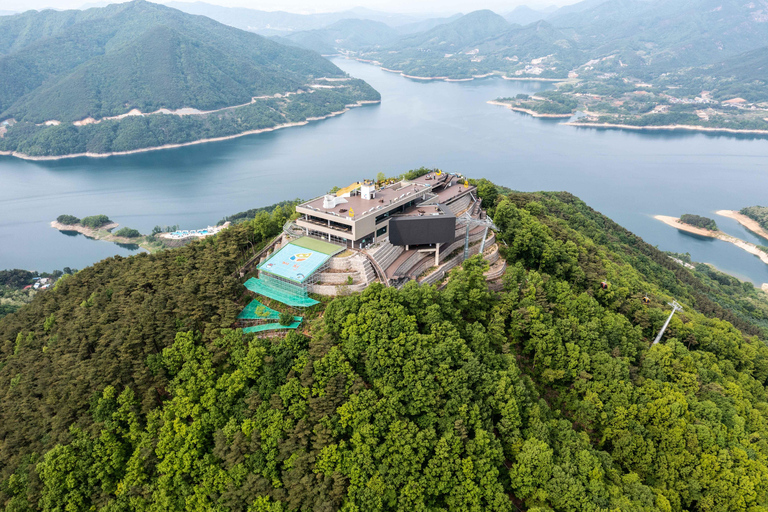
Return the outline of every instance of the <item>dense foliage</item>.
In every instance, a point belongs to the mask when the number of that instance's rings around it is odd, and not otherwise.
[[[685,224],[687,224],[709,230],[713,231],[717,231],[718,229],[716,222],[713,219],[693,214],[684,214],[680,216],[680,221]]]
[[[8,510],[448,510],[669,511],[760,510],[768,501],[768,348],[765,344],[767,300],[736,281],[705,280],[567,194],[517,194],[481,181],[483,203],[492,209],[509,267],[501,287],[491,292],[482,274],[487,265],[475,257],[453,271],[444,289],[410,284],[400,290],[373,285],[363,293],[337,298],[311,321],[306,335],[295,331],[282,338],[259,338],[230,328],[247,300],[232,273],[250,246],[270,239],[290,212],[262,213],[215,236],[174,251],[107,260],[62,281],[56,290],[0,321],[0,498]],[[666,303],[675,297],[686,309],[674,317],[662,343],[650,348],[650,341],[669,313]]]
[[[88,216],[81,219],[80,224],[86,227],[96,229],[108,224],[112,223],[108,216],[101,214],[98,215]]]
[[[30,123],[17,123],[0,141],[0,150],[16,151],[27,155],[52,156],[71,154],[121,152],[173,144],[181,144],[199,140],[236,135],[252,131],[273,128],[278,125],[304,122],[309,118],[321,117],[331,113],[343,111],[347,105],[362,101],[374,101],[381,98],[377,92],[361,80],[352,80],[344,83],[348,86],[340,89],[322,89],[309,93],[293,95],[288,98],[261,100],[241,107],[208,114],[183,116],[158,114],[149,116],[131,116],[121,120],[114,120],[82,126],[67,125],[51,126],[40,126]]]
[[[337,67],[312,52],[279,44],[257,35],[220,24],[208,18],[189,15],[177,10],[140,0],[84,11],[29,11],[21,15],[0,17],[0,32],[4,34],[0,52],[0,66],[4,71],[4,79],[0,84],[0,116],[39,123],[49,120],[70,122],[89,117],[100,118],[123,114],[135,107],[143,112],[188,107],[207,110],[248,103],[252,97],[294,91],[303,86],[314,76],[344,76]]]
[[[138,0],[85,11],[29,11],[21,15],[0,17],[0,69],[5,77],[0,83],[0,119],[13,118],[17,120],[0,139],[0,149],[36,156],[118,152],[232,135],[326,115],[359,100],[378,100],[378,93],[361,81],[349,82],[345,88],[312,92],[309,84],[320,78],[345,76],[339,68],[311,51],[280,44],[257,35],[220,24],[208,18],[191,15],[160,5]],[[133,116],[120,120],[114,118],[135,109],[145,113],[185,108],[209,111],[241,105],[245,106],[206,115],[169,115]],[[278,94],[305,92],[288,100],[251,102],[257,97],[265,99]],[[100,122],[73,125],[84,119]]]
[[[72,225],[79,224],[81,219],[72,215],[62,214],[57,217],[57,222],[67,225]]]
[[[768,207],[758,206],[753,206],[751,207],[745,207],[738,212],[754,220],[764,229],[768,229]]]
[[[114,232],[114,235],[122,237],[131,238],[136,238],[141,236],[141,233],[137,230],[132,228],[124,227]]]

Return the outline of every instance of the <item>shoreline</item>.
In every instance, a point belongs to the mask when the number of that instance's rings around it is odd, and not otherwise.
[[[503,75],[501,76],[504,80],[519,81],[533,81],[556,82],[565,82],[572,79],[566,78],[547,78],[525,77],[510,77]]]
[[[743,250],[759,258],[764,263],[768,265],[768,253],[763,251],[755,244],[748,242],[727,234],[721,231],[712,231],[682,223],[679,218],[661,215],[655,215],[654,218],[661,221],[670,226],[685,232],[697,235],[716,239],[733,244]]]
[[[180,143],[169,144],[126,151],[103,153],[93,153],[87,152],[83,153],[51,156],[33,156],[13,151],[0,151],[0,156],[10,156],[31,161],[49,161],[73,158],[85,157],[94,158],[104,158],[114,156],[121,156],[168,149],[172,149],[212,142],[216,142],[233,139],[249,135],[264,133],[286,128],[306,125],[313,121],[323,120],[340,115],[347,112],[352,108],[360,107],[369,104],[376,104],[381,102],[381,100],[362,100],[353,104],[349,104],[342,110],[330,113],[324,116],[314,117],[308,118],[303,121],[291,123],[285,123],[271,127],[247,131],[227,136],[215,137]]]
[[[60,231],[72,231],[77,232],[87,237],[97,239],[100,230],[109,232],[119,226],[119,224],[115,222],[111,222],[98,228],[92,228],[78,224],[71,225],[63,224],[57,221],[51,221],[50,226]],[[110,233],[110,235],[116,238],[119,238],[121,243],[132,243],[129,238],[117,237]]]
[[[79,233],[92,240],[109,242],[113,243],[129,245],[134,245],[151,254],[160,250],[156,247],[154,247],[148,242],[148,238],[145,234],[135,238],[131,238],[116,236],[110,232],[119,226],[115,221],[95,229],[78,224],[74,225],[68,225],[62,224],[57,221],[51,221],[50,226],[62,232],[66,231]]]
[[[527,109],[520,107],[516,107],[508,103],[501,102],[493,100],[491,100],[486,103],[493,105],[503,106],[513,111],[524,113],[536,118],[569,118],[573,117],[573,114],[543,114]]]
[[[557,79],[547,78],[525,77],[508,77],[503,75],[501,71],[496,70],[482,75],[474,75],[464,78],[450,78],[446,76],[436,77],[429,77],[410,75],[406,74],[401,70],[397,70],[386,68],[379,62],[374,60],[364,59],[348,55],[340,54],[348,60],[353,60],[378,67],[384,71],[400,74],[403,77],[416,80],[428,81],[463,82],[486,78],[492,76],[497,75],[506,80],[527,81],[560,82],[564,82],[571,79]]]
[[[672,125],[650,126],[638,126],[621,124],[605,123],[588,123],[575,121],[573,122],[566,122],[562,124],[569,126],[595,128],[601,128],[640,131],[674,131],[678,130],[707,132],[718,133],[751,134],[768,135],[768,130],[755,130],[743,129],[721,128],[707,127],[688,125]]]
[[[768,232],[762,228],[758,222],[734,210],[719,210],[715,212],[718,215],[735,220],[745,228],[762,238],[768,240]]]

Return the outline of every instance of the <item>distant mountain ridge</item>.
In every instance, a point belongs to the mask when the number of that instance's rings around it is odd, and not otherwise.
[[[475,75],[499,72],[513,76],[551,78],[566,78],[570,72],[580,76],[609,73],[630,74],[647,79],[686,68],[713,65],[768,46],[768,1],[713,0],[585,0],[578,3],[557,9],[536,10],[526,6],[519,6],[504,17],[487,10],[475,11],[424,30],[403,36],[392,41],[390,35],[378,39],[374,33],[368,38],[369,46],[345,44],[345,33],[336,31],[324,40],[324,53],[330,52],[330,45],[337,52],[353,51],[363,59],[379,62],[387,68],[402,70],[405,74],[423,77],[469,78]],[[292,35],[293,40],[316,50],[317,44],[303,43],[305,36],[300,32]],[[734,70],[741,70],[749,76],[747,68],[734,66]]]

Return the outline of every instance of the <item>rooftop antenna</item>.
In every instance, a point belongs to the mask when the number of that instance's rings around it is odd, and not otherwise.
[[[671,313],[655,339],[652,344],[652,346],[656,344],[660,341],[672,318],[676,311],[684,311],[681,305],[675,301],[672,302],[668,304],[673,308]]]

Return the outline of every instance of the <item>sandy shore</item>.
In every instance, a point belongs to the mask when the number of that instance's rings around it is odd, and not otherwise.
[[[74,231],[91,238],[98,238],[99,234],[99,231],[106,231],[108,232],[118,227],[118,223],[113,222],[96,229],[84,226],[79,224],[75,225],[68,225],[60,223],[56,221],[51,221],[50,226],[61,231]],[[116,237],[113,238],[118,238],[120,243],[133,243],[130,238]]]
[[[714,213],[718,215],[733,219],[749,230],[768,241],[768,232],[762,228],[758,222],[736,211],[730,210],[720,210]]]
[[[442,77],[424,77],[420,76],[408,75],[404,73],[401,73],[401,76],[412,79],[429,81],[434,80],[441,80],[445,81],[449,80],[449,78],[444,76]]]
[[[509,109],[517,112],[521,112],[532,116],[538,118],[571,118],[574,114],[543,114],[527,109],[516,107],[508,103],[500,102],[492,100],[487,102],[489,104],[503,106]]]
[[[709,132],[717,133],[752,134],[757,134],[768,135],[768,130],[746,130],[723,128],[704,127],[688,125],[674,125],[652,126],[640,126],[606,123],[588,123],[576,121],[572,122],[561,123],[570,126],[596,128],[604,128],[643,131],[673,131],[677,130]]]
[[[203,139],[183,143],[173,144],[167,144],[162,146],[143,148],[128,151],[103,153],[89,153],[91,152],[56,156],[32,156],[17,152],[5,151],[0,151],[0,155],[11,156],[27,160],[36,161],[61,160],[62,159],[83,157],[98,158],[127,155],[160,150],[177,148],[212,142],[228,140],[254,134],[269,132],[284,128],[307,125],[309,122],[326,119],[340,115],[348,111],[352,108],[358,107],[368,104],[375,104],[381,102],[376,100],[370,100],[366,101],[360,101],[354,104],[347,105],[345,109],[319,117],[307,118],[307,120],[300,122],[280,124],[272,127],[242,132],[237,134],[226,136]]]
[[[385,71],[399,74],[404,77],[416,80],[431,81],[436,80],[450,82],[465,82],[488,77],[500,73],[495,71],[481,75],[472,75],[471,77],[463,78],[436,77],[427,77],[411,75],[406,74],[401,70],[390,69],[385,67],[379,62],[374,60],[370,60],[354,57],[347,55],[342,55],[347,59],[369,64],[376,66]],[[535,79],[521,78],[516,80],[553,81],[559,81],[561,80],[545,79]],[[502,78],[511,79],[502,76]]]
[[[722,232],[723,231],[713,231],[700,228],[680,222],[679,218],[669,216],[657,215],[654,218],[661,221],[670,226],[686,232],[698,235],[721,240],[735,245],[745,251],[756,256],[765,263],[768,264],[768,254],[760,249],[755,244],[748,242],[742,240]]]
[[[556,82],[564,82],[570,80],[566,78],[560,79],[548,78],[526,77],[510,77],[502,75],[503,80],[520,81],[533,81]]]

